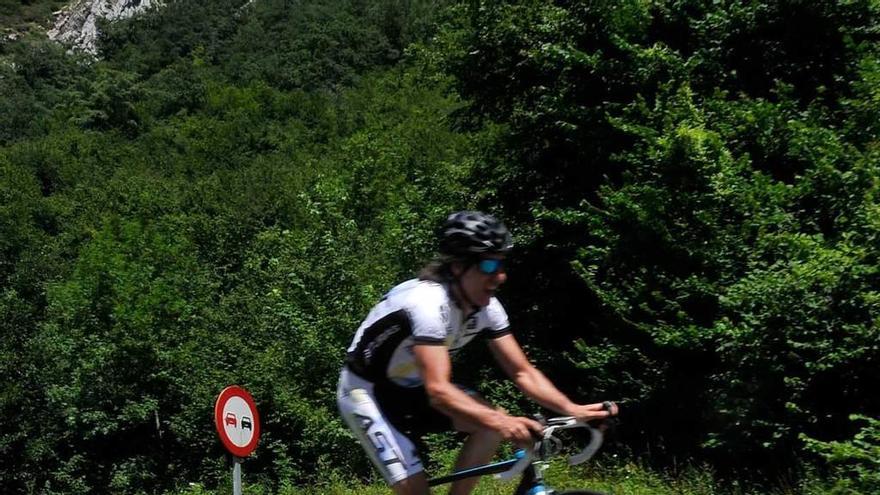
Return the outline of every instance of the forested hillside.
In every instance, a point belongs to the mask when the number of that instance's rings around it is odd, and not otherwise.
[[[214,400],[222,387],[236,382],[254,394],[263,422],[261,444],[247,466],[249,481],[267,488],[369,474],[371,467],[335,413],[335,383],[346,347],[362,317],[387,288],[415,273],[432,255],[434,229],[449,211],[477,207],[506,219],[518,242],[500,297],[533,361],[577,399],[620,398],[625,412],[608,451],[663,469],[686,462],[707,463],[722,477],[748,478],[771,489],[815,472],[843,494],[880,491],[880,398],[880,158],[880,3],[876,0],[755,2],[670,0],[432,2],[427,0],[174,0],[141,16],[103,25],[97,61],[33,34],[0,43],[0,478],[6,491],[29,493],[158,493],[200,482],[211,488],[228,475],[228,461],[211,424]],[[456,366],[456,376],[513,411],[535,412],[491,366],[478,345]],[[3,22],[37,22],[59,2],[1,2]]]

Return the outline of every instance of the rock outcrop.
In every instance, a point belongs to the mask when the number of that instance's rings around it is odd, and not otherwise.
[[[53,28],[48,33],[49,38],[82,50],[93,55],[97,53],[96,41],[98,36],[97,22],[99,19],[114,20],[130,17],[151,7],[162,4],[164,0],[76,0],[63,10],[56,13],[57,17]]]

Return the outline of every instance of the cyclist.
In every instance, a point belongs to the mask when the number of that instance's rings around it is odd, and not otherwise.
[[[490,215],[475,211],[462,211],[450,215],[442,225],[438,257],[423,269],[418,278],[404,282],[389,291],[362,322],[347,353],[346,364],[340,376],[336,400],[343,417],[385,479],[397,494],[430,494],[419,453],[422,448],[421,438],[425,433],[454,429],[468,435],[456,462],[456,470],[490,462],[501,440],[511,441],[521,446],[529,445],[543,427],[531,418],[511,416],[474,393],[451,382],[452,368],[450,356],[478,335],[484,336],[497,363],[525,394],[543,406],[560,414],[590,420],[617,415],[617,407],[614,403],[576,404],[559,391],[546,377],[529,362],[510,329],[506,312],[495,296],[497,288],[507,280],[503,262],[513,246],[511,236],[503,223]],[[469,494],[477,480],[470,478],[453,483],[449,493],[457,495]]]

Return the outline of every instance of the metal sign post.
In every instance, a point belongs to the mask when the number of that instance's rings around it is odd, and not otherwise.
[[[253,399],[249,393],[240,387],[234,385],[224,389],[219,395],[215,404],[215,426],[221,441],[225,448],[233,455],[233,495],[242,495],[241,470],[241,465],[245,458],[252,453],[258,443],[260,432],[260,425],[259,416]]]
[[[233,495],[242,495],[241,472],[241,462],[244,460],[233,455]]]

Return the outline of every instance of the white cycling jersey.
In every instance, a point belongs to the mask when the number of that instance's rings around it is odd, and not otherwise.
[[[499,301],[493,296],[488,305],[466,316],[451,298],[447,287],[437,282],[413,279],[402,283],[391,289],[371,311],[358,329],[347,355],[346,364],[352,372],[373,383],[388,381],[403,387],[423,386],[423,382],[419,374],[412,349],[414,344],[445,345],[452,355],[481,333],[493,339],[509,333],[509,324],[507,314]]]

